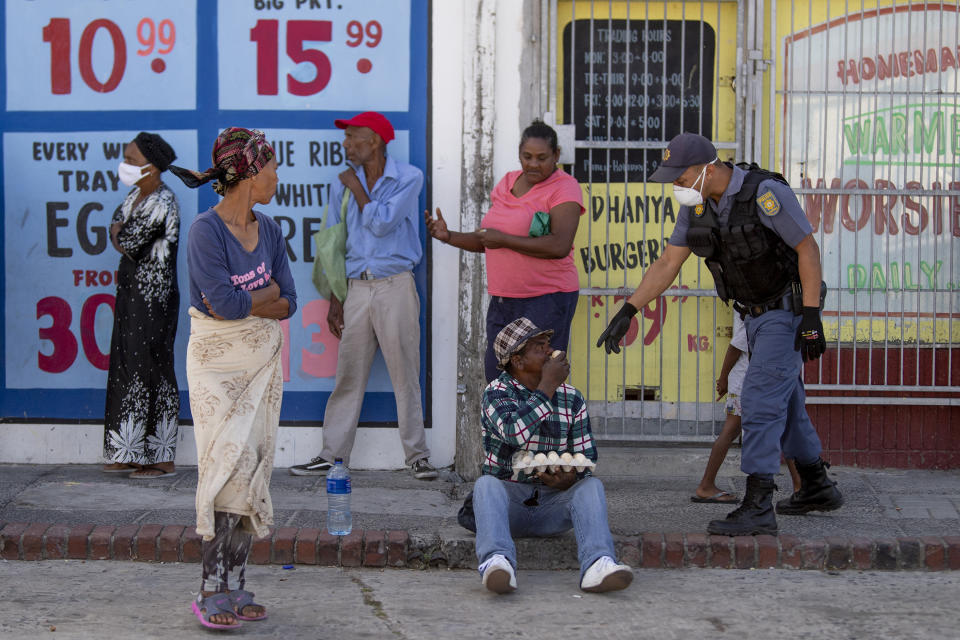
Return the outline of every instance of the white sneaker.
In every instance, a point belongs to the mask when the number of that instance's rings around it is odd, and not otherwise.
[[[608,556],[602,556],[590,566],[583,576],[580,587],[584,591],[598,593],[624,589],[631,584],[633,577],[632,569],[628,565],[618,563],[612,558]]]
[[[478,567],[479,570],[482,574],[482,583],[489,590],[498,594],[505,594],[516,590],[517,586],[515,574],[513,568],[504,556],[500,554],[494,554]]]

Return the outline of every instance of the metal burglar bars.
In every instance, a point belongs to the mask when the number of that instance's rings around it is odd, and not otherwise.
[[[768,160],[776,161],[799,193],[820,245],[829,292],[824,315],[829,350],[815,371],[811,403],[960,404],[960,114],[960,1],[947,2],[884,2],[878,7],[843,1],[777,6],[785,14],[770,16],[770,25],[782,25],[782,58],[774,63],[783,70],[776,97],[783,108],[768,115],[771,129],[783,134],[769,137]]]
[[[820,244],[829,292],[823,317],[830,347],[825,357],[806,371],[811,403],[956,403],[960,392],[960,255],[960,126],[958,4],[888,2],[866,10],[855,0],[674,2],[624,2],[545,0],[544,39],[550,43],[550,73],[544,75],[552,113],[576,127],[575,159],[567,168],[583,185],[586,210],[575,245],[582,292],[570,345],[574,384],[586,391],[597,437],[618,440],[710,440],[724,418],[713,389],[730,335],[731,310],[717,300],[711,276],[699,260],[689,259],[675,285],[638,315],[626,338],[627,350],[608,357],[594,345],[598,336],[668,239],[678,208],[669,186],[644,183],[658,164],[668,140],[685,130],[711,137],[724,160],[751,160],[783,172],[792,183]]]

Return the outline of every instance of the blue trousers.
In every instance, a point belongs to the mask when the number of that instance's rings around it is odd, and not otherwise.
[[[581,575],[603,555],[616,559],[613,541],[609,528],[605,495],[602,482],[594,477],[584,478],[565,491],[557,490],[538,484],[519,483],[502,480],[490,475],[483,475],[474,483],[473,502],[476,525],[476,552],[479,565],[495,554],[501,554],[516,568],[516,551],[512,536],[525,537],[555,536],[573,528],[576,536]],[[530,501],[536,494],[536,505],[523,504]]]
[[[806,412],[804,387],[802,377],[802,358],[799,352],[794,350],[794,341],[801,317],[784,310],[773,310],[756,317],[747,316],[744,321],[747,333],[750,357],[741,396],[743,441],[741,455],[741,470],[747,474],[775,474],[779,472],[781,453],[802,463],[814,462],[822,452],[820,440]]]
[[[487,347],[485,357],[485,375],[488,383],[498,377],[500,372],[493,349],[495,338],[506,325],[520,317],[526,317],[540,329],[551,329],[555,332],[551,339],[551,343],[555,348],[564,350],[568,349],[570,329],[579,297],[579,292],[561,292],[526,298],[511,298],[499,296],[492,297],[488,307],[486,322]]]

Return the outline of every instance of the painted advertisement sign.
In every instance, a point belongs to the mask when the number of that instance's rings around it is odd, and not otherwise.
[[[697,131],[715,141],[734,141],[734,93],[731,82],[736,48],[736,5],[709,3],[694,8],[677,5],[618,3],[614,5],[560,2],[559,9],[558,109],[564,122],[576,124],[576,140],[588,141],[591,147],[577,149],[575,164],[568,169],[583,185],[585,207],[574,246],[582,293],[596,289],[633,291],[648,267],[659,257],[673,229],[680,208],[669,185],[646,183],[644,178],[658,166],[667,142],[682,131]],[[639,312],[625,338],[626,356],[607,356],[595,346],[596,340],[620,305],[623,297],[598,292],[581,296],[573,324],[571,350],[573,382],[593,401],[649,400],[664,403],[714,403],[713,383],[730,336],[731,312],[712,296],[713,280],[699,261],[690,259],[682,270],[678,287],[706,292],[704,296],[663,295]],[[646,148],[626,149],[616,147],[621,142],[646,143]],[[732,152],[721,150],[722,159],[732,158]]]
[[[806,194],[801,198],[821,246],[825,278],[836,294],[827,299],[827,335],[842,342],[884,342],[919,344],[956,343],[960,338],[960,138],[960,48],[957,5],[925,3],[864,10],[833,17],[784,38],[783,171],[794,185],[830,191]]]
[[[158,132],[176,149],[178,165],[205,170],[210,164],[210,147],[220,130],[231,125],[262,129],[276,148],[280,181],[274,201],[259,209],[281,224],[299,298],[299,311],[285,322],[283,421],[319,421],[334,382],[338,343],[326,326],[327,302],[319,297],[311,280],[314,253],[310,235],[319,228],[330,185],[346,167],[341,133],[332,122],[362,110],[380,110],[393,122],[397,136],[387,149],[392,156],[426,169],[427,2],[376,0],[248,0],[137,2],[130,0],[0,0],[3,61],[0,87],[2,150],[3,253],[5,269],[1,299],[4,320],[0,417],[30,420],[102,420],[118,258],[106,234],[111,216],[128,191],[116,176],[124,145],[142,130]],[[191,220],[219,200],[208,185],[192,191],[168,173],[164,180],[175,192],[182,212],[178,263],[181,309],[175,357],[183,418],[189,418],[184,357],[189,331],[185,242]],[[360,419],[366,423],[395,422],[396,411],[386,366],[377,356]],[[414,271],[419,293],[425,296],[425,266]],[[422,364],[425,357],[425,316],[421,317]]]

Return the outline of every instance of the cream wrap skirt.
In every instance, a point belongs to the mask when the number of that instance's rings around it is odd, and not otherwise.
[[[240,514],[243,529],[259,537],[267,535],[269,525],[273,524],[273,511],[269,489],[282,397],[282,374],[281,355],[283,339],[279,320],[251,317],[239,320],[216,320],[190,307],[191,327],[186,366],[190,400],[198,458],[198,480],[196,496],[197,532],[206,540],[212,539],[214,532],[214,511]]]

